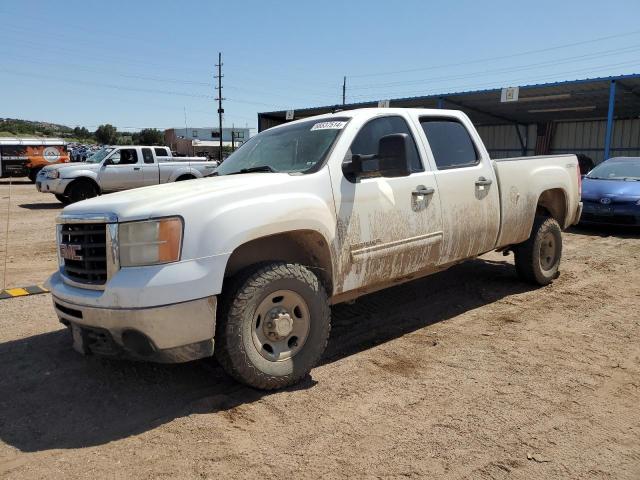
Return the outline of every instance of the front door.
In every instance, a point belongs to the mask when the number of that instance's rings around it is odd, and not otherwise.
[[[143,172],[137,149],[133,147],[129,148],[121,148],[115,151],[105,162],[102,166],[99,175],[99,183],[103,192],[111,192],[139,187],[143,185]]]
[[[471,135],[471,127],[456,118],[443,116],[444,117],[420,117],[419,121],[424,133],[421,138],[426,138],[428,148],[436,168],[435,173],[441,201],[444,238],[440,264],[444,265],[490,251],[495,247],[500,225],[500,204],[497,180],[489,157],[476,134]]]
[[[408,133],[413,147],[408,153],[412,161],[412,174],[406,177],[388,178],[376,177],[362,178],[357,181],[349,180],[341,171],[332,173],[338,220],[338,244],[339,256],[336,266],[339,270],[335,276],[341,283],[334,288],[336,294],[364,287],[382,286],[408,277],[417,272],[435,268],[440,255],[442,231],[438,193],[434,176],[415,142],[415,132],[403,116],[389,115],[375,118],[364,124],[355,137],[346,156],[346,161],[354,154],[366,155],[377,154],[379,139],[393,133]]]

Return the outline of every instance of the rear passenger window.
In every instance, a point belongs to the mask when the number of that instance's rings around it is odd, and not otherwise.
[[[430,146],[438,170],[464,167],[476,165],[479,161],[479,156],[471,138],[466,128],[459,122],[454,120],[440,119],[421,119],[420,121]]]
[[[350,155],[358,154],[363,155],[378,154],[379,140],[383,137],[390,134],[403,133],[408,134],[411,139],[412,146],[407,153],[411,159],[412,172],[424,171],[413,136],[406,122],[402,117],[396,116],[388,116],[374,119],[365,124],[359,132],[350,147]]]
[[[154,148],[156,156],[169,156],[168,151],[166,148]]]
[[[150,148],[142,148],[142,153],[145,165],[146,164],[153,164],[154,162],[153,154]]]

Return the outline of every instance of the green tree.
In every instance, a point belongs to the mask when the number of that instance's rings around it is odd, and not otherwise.
[[[139,145],[164,145],[164,137],[163,132],[157,129],[150,128],[148,129],[143,129],[138,133],[133,133],[133,143]]]
[[[117,144],[120,145],[133,145],[132,136],[130,135],[120,135],[117,140]]]
[[[105,124],[99,126],[95,133],[95,137],[98,143],[106,145],[115,144],[118,139],[117,128],[109,124]]]

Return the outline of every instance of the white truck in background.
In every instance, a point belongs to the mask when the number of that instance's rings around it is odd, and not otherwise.
[[[147,186],[205,177],[212,174],[218,166],[217,162],[204,160],[200,157],[173,157],[169,148],[154,146],[107,146],[97,151],[84,162],[50,165],[40,170],[36,178],[36,188],[41,192],[54,194],[58,200],[64,204],[73,203],[107,193]]]
[[[352,110],[291,122],[259,133],[229,157],[211,179],[132,190],[85,201],[66,207],[58,219],[59,269],[48,280],[57,317],[72,331],[74,348],[81,352],[178,363],[210,356],[215,353],[221,364],[235,379],[257,388],[272,389],[291,385],[301,380],[320,359],[330,332],[330,305],[434,273],[492,250],[514,252],[516,271],[522,280],[539,285],[550,284],[558,274],[562,250],[561,230],[578,222],[581,213],[579,164],[574,154],[492,160],[468,117],[459,111],[385,108]]]

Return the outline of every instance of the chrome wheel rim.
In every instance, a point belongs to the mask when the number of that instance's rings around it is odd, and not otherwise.
[[[302,348],[308,336],[310,325],[310,315],[308,305],[300,295],[290,290],[279,290],[269,294],[261,301],[256,310],[253,319],[252,337],[255,348],[265,359],[273,362],[286,360],[296,355]]]
[[[552,233],[548,232],[542,236],[540,244],[540,265],[543,270],[548,271],[554,267],[557,260],[557,242],[555,237]]]

